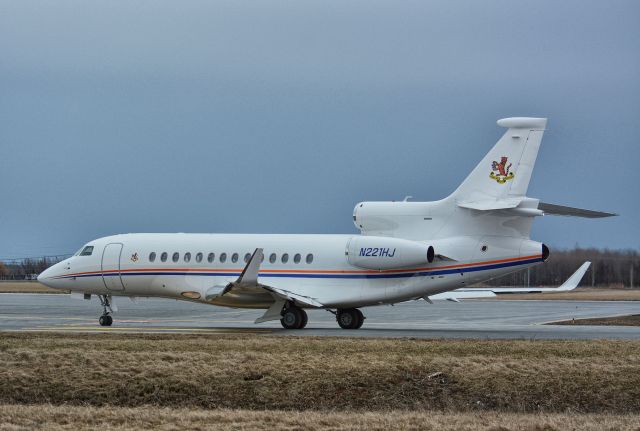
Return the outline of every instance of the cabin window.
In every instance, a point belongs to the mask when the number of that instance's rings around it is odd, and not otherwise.
[[[274,263],[276,262],[277,258],[276,253],[272,253],[269,258],[269,262],[273,264]]]
[[[289,257],[288,253],[284,253],[281,258],[281,261],[283,264],[288,262],[289,258]]]
[[[212,263],[214,261],[215,257],[215,253],[209,253],[207,259],[209,263]],[[222,255],[221,257],[221,263],[222,261]]]
[[[179,258],[179,254],[178,252],[174,252],[172,256],[172,261],[174,262],[178,262]]]
[[[224,263],[225,262],[227,258],[227,254],[226,253],[222,253],[219,258],[221,263]]]
[[[311,264],[313,262],[313,258],[314,258],[313,254],[309,253],[311,254],[307,254],[306,258],[306,262],[307,264]]]
[[[301,256],[298,252],[296,255],[295,253],[294,259],[294,263],[298,264],[298,262],[299,264],[301,260]]]
[[[247,263],[251,257],[251,254],[250,253],[246,253],[244,257],[244,262]]]
[[[197,263],[198,261],[198,263],[202,261],[203,257],[203,253],[199,252],[198,254],[197,252],[195,259]]]
[[[161,260],[162,262],[166,262],[168,257],[168,256],[167,252],[163,252],[161,255]]]
[[[94,248],[93,246],[86,246],[84,248],[80,254],[80,256],[91,256]]]
[[[156,254],[155,252],[151,252],[149,256],[149,260],[150,262],[154,262],[156,258]]]
[[[184,257],[184,261],[186,262],[190,262],[191,258],[191,254],[192,253],[188,252],[186,253],[185,253]]]
[[[239,257],[238,253],[233,253],[231,259],[232,262],[235,263],[237,262]]]

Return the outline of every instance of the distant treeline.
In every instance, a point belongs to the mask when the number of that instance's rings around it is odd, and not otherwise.
[[[640,255],[637,251],[629,250],[608,250],[578,248],[571,250],[552,250],[549,260],[543,264],[533,267],[529,271],[525,270],[491,280],[485,284],[496,286],[557,286],[561,284],[585,261],[590,261],[592,264],[582,280],[580,286],[629,288],[630,287],[640,287]]]
[[[592,265],[582,280],[580,286],[607,287],[640,287],[640,255],[637,251],[629,250],[606,250],[577,248],[572,250],[552,250],[549,260],[541,265],[491,280],[484,284],[495,286],[557,286],[561,284],[585,261],[591,261]],[[0,279],[18,280],[31,279],[48,267],[69,256],[48,256],[37,258],[29,258],[0,263]]]
[[[46,256],[48,257],[30,258],[19,259],[3,262],[0,261],[0,279],[11,280],[16,280],[35,279],[36,276],[50,266],[66,258],[68,256]]]

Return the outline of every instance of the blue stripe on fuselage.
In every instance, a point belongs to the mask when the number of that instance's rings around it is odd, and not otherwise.
[[[379,279],[402,278],[421,276],[433,276],[490,270],[534,263],[543,261],[542,257],[526,260],[472,267],[401,273],[356,274],[296,273],[260,273],[258,277],[271,278],[307,278],[320,279],[324,278],[343,279]],[[242,272],[189,272],[181,271],[171,272],[165,271],[161,272],[147,271],[141,272],[103,273],[86,274],[74,276],[64,276],[59,278],[78,278],[102,276],[133,276],[156,275],[189,276],[239,276]]]

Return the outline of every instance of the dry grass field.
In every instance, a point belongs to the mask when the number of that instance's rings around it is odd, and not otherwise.
[[[50,288],[36,281],[0,281],[0,293],[68,293],[68,291],[59,290]]]
[[[640,315],[629,315],[625,316],[619,316],[599,318],[576,319],[563,321],[559,322],[554,322],[553,325],[595,325],[618,326],[640,326]]]
[[[296,337],[107,334],[0,333],[0,415],[0,429],[30,429],[36,422],[49,429],[99,428],[116,429],[200,429],[218,420],[221,429],[430,429],[640,429],[640,341],[442,341],[402,339],[300,338]]]
[[[45,429],[54,431],[75,429],[130,431],[142,429],[165,430],[201,430],[206,429],[229,430],[309,431],[332,430],[363,430],[378,431],[395,430],[472,431],[478,430],[495,431],[520,430],[525,431],[580,430],[585,431],[620,430],[638,430],[640,417],[636,415],[548,413],[451,412],[416,411],[352,412],[323,411],[249,410],[216,409],[212,410],[159,407],[149,406],[133,408],[115,407],[89,407],[42,405],[0,405],[0,430],[24,430]]]

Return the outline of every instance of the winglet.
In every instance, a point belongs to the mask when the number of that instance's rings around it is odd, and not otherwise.
[[[258,286],[258,282],[257,282],[260,266],[263,259],[263,248],[257,248],[254,252],[236,281],[228,283],[226,286],[213,286],[208,289],[205,294],[205,300],[210,301],[227,293],[235,287]]]
[[[263,248],[256,248],[239,277],[235,283],[237,285],[257,285],[258,274],[263,257]]]
[[[591,262],[587,261],[581,265],[563,284],[554,290],[557,291],[570,291],[576,288],[579,284],[584,275],[591,264]]]

